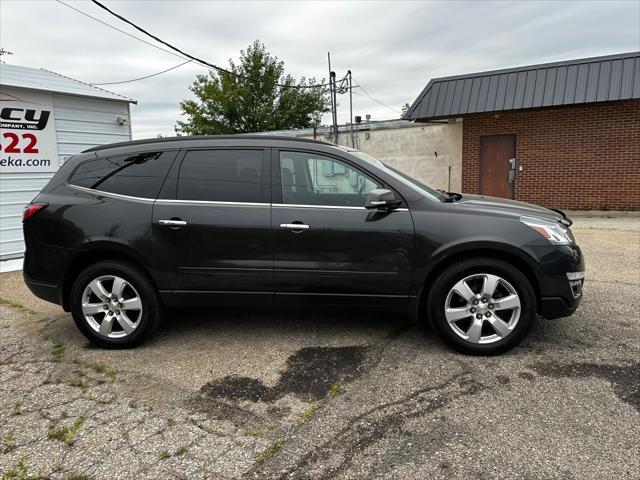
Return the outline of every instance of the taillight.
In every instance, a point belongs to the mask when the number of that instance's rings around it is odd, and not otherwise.
[[[38,212],[44,209],[48,204],[44,203],[32,203],[25,206],[23,212],[23,218],[22,220],[23,222]]]

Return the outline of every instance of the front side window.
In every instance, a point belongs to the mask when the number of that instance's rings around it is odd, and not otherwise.
[[[169,169],[175,157],[176,151],[167,152],[149,152],[103,158],[94,159],[83,162],[76,169],[69,180],[70,184],[78,186],[116,194],[147,198],[156,198]]]
[[[217,150],[195,150],[187,152],[180,168],[177,198],[183,200],[208,201],[246,202],[262,202],[262,170],[263,154],[262,150]]]
[[[369,192],[377,188],[383,188],[381,184],[366,174],[339,160],[311,153],[291,152],[281,151],[280,156],[280,167],[283,201],[286,204],[323,205],[336,206],[364,206]]]

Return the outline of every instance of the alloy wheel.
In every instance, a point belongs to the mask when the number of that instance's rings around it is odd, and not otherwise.
[[[91,328],[102,336],[109,338],[122,338],[128,336],[139,326],[142,315],[142,303],[141,298],[135,288],[127,281],[117,275],[103,275],[92,280],[86,287],[83,293],[81,306],[84,317]]]
[[[445,317],[450,328],[459,336],[469,342],[476,344],[487,344],[496,342],[505,338],[512,333],[517,324],[520,317],[521,307],[520,297],[514,287],[505,279],[493,274],[481,273],[465,277],[456,283],[448,293],[445,303]]]

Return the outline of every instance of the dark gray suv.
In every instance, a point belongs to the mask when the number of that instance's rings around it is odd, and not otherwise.
[[[361,305],[405,309],[418,322],[428,322],[449,345],[467,354],[498,354],[518,344],[531,328],[537,314],[550,319],[573,314],[582,295],[585,262],[569,228],[571,221],[561,212],[511,200],[436,191],[362,152],[316,141],[262,136],[220,136],[142,140],[93,148],[69,159],[24,212],[25,245],[24,279],[33,293],[70,311],[79,329],[93,343],[106,348],[138,345],[160,326],[164,307],[193,307],[219,304],[254,305]]]

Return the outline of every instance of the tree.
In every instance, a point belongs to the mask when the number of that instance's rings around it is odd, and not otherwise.
[[[241,51],[239,63],[229,60],[229,73],[211,70],[206,74],[197,75],[190,89],[198,100],[185,100],[180,103],[181,113],[188,118],[184,121],[178,120],[175,129],[177,135],[232,134],[298,128],[305,128],[317,126],[323,113],[328,111],[329,100],[324,88],[318,85],[313,77],[307,81],[304,77],[298,82],[290,75],[284,74],[284,63],[266,51],[264,44],[256,40],[245,50]],[[312,88],[292,88],[301,86],[311,86]]]
[[[405,103],[402,107],[401,110],[401,114],[403,118],[408,112],[410,108],[410,104],[409,103]]]

